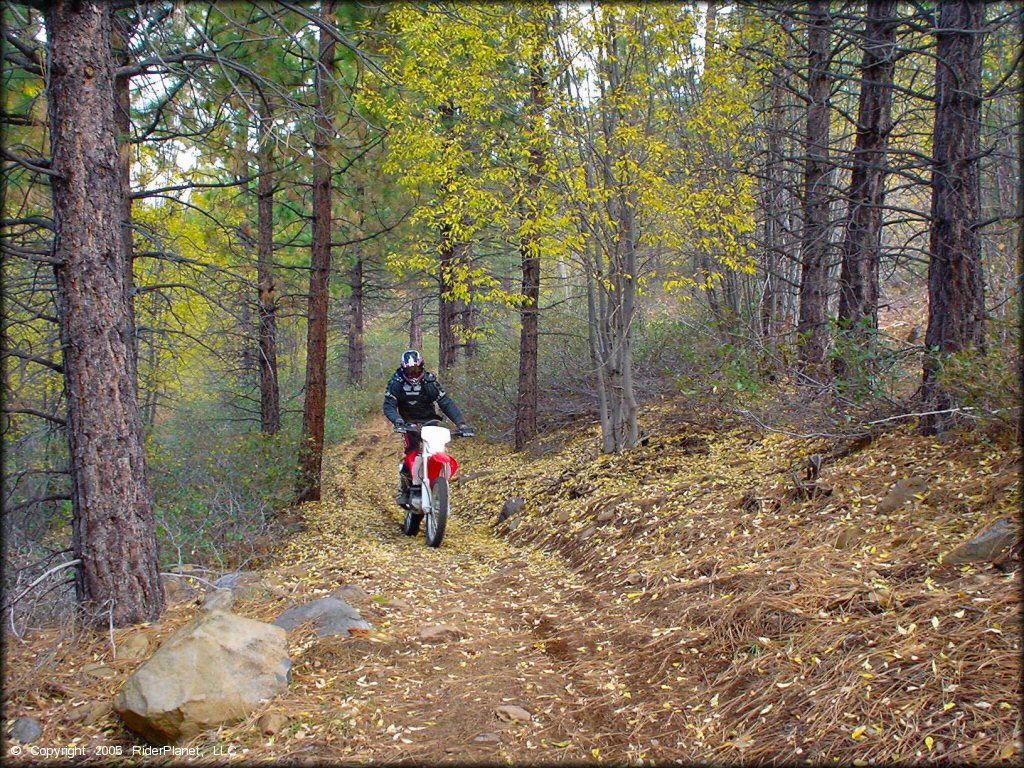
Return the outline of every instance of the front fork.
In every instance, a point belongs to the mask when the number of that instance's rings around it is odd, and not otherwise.
[[[424,468],[427,464],[427,456],[425,446],[421,445],[421,449],[417,454],[412,464],[411,477],[404,472],[400,472],[402,486],[409,484],[410,488],[409,499],[412,510],[420,513],[429,512],[430,506],[430,495],[429,482],[424,483]],[[420,488],[419,494],[412,491],[416,488]],[[403,468],[408,468],[407,463],[403,463]],[[420,481],[417,486],[416,478]]]

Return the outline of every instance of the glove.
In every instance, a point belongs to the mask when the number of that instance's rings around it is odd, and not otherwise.
[[[467,424],[460,424],[459,429],[463,437],[470,437],[475,436],[475,432],[471,426]]]
[[[395,419],[393,431],[397,433],[405,433],[407,424],[403,419],[400,418],[396,420]]]

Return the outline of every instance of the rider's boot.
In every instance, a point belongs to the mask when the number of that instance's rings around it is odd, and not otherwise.
[[[399,471],[399,491],[395,498],[397,504],[404,508],[409,508],[410,504],[410,498],[411,478],[403,471]]]

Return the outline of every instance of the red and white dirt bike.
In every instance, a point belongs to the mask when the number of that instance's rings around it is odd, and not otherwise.
[[[471,436],[459,430],[452,431],[435,421],[422,424],[406,424],[395,429],[398,433],[418,433],[420,437],[420,448],[417,454],[405,458],[413,480],[413,488],[420,487],[420,493],[410,493],[410,501],[406,508],[403,532],[409,536],[416,536],[424,519],[427,546],[439,548],[444,535],[450,510],[449,485],[458,470],[458,461],[444,450],[452,437]],[[426,468],[426,483],[423,479],[424,467]]]

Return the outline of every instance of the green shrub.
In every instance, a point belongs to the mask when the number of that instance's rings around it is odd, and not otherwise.
[[[295,485],[297,428],[294,419],[286,420],[286,428],[276,436],[268,436],[253,430],[253,425],[225,420],[223,411],[210,401],[185,401],[155,429],[147,441],[148,460],[160,551],[164,564],[188,562],[216,563],[221,566],[236,565],[254,554],[253,537],[267,530],[277,512],[290,502]]]

